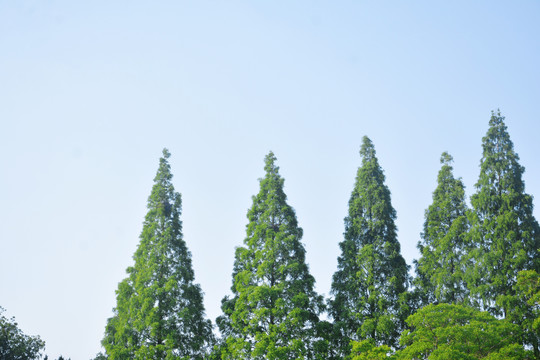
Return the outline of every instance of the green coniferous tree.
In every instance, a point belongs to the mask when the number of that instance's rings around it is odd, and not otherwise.
[[[195,284],[190,253],[182,237],[181,208],[181,195],[175,191],[171,181],[172,177],[168,160],[170,153],[164,149],[152,190],[148,200],[148,209],[143,226],[139,245],[134,255],[134,266],[127,268],[128,277],[119,283],[117,293],[117,304],[112,318],[108,319],[103,343],[108,359],[203,359],[213,337],[210,320],[204,319],[203,295],[199,285]]]
[[[518,307],[515,289],[518,271],[527,270],[540,271],[540,228],[533,214],[532,196],[525,193],[525,187],[522,177],[525,168],[519,164],[519,157],[515,151],[502,116],[498,113],[492,113],[487,134],[483,139],[483,154],[480,165],[480,175],[476,187],[476,193],[470,198],[473,209],[469,214],[471,225],[470,240],[475,249],[471,253],[471,260],[474,265],[468,273],[470,289],[479,306],[495,315],[511,317],[513,309]],[[538,338],[534,336],[524,341],[533,347],[538,355]],[[512,319],[519,324],[521,319]]]
[[[433,194],[433,202],[425,212],[424,228],[421,235],[422,239],[418,244],[421,256],[419,260],[415,262],[417,276],[414,281],[417,290],[420,294],[422,306],[432,303],[462,303],[466,301],[468,296],[468,291],[464,281],[465,261],[468,251],[466,244],[466,236],[468,229],[468,223],[466,215],[467,210],[464,187],[461,179],[455,179],[452,172],[452,158],[448,153],[444,152],[441,157],[442,167],[438,174],[438,184]]]
[[[391,204],[390,191],[384,183],[385,177],[377,159],[374,147],[370,139],[364,136],[360,152],[362,159],[362,165],[358,170],[354,187],[349,202],[349,212],[345,220],[344,240],[340,243],[341,253],[338,259],[338,269],[334,275],[331,290],[334,297],[330,302],[330,315],[334,319],[337,351],[343,358],[349,351],[350,340],[372,339],[377,344],[386,344],[394,347],[398,347],[398,340],[408,313],[406,292],[409,284],[408,266],[400,253],[400,245],[397,239],[395,220],[397,215]]]
[[[253,199],[253,204],[247,214],[249,222],[246,229],[247,234],[243,246],[236,249],[233,273],[232,298],[225,297],[222,302],[223,315],[216,320],[225,339],[221,347],[222,359],[311,359],[316,358],[318,316],[324,306],[322,298],[314,290],[315,279],[310,275],[305,259],[305,249],[301,242],[302,230],[298,225],[295,212],[286,202],[286,195],[283,190],[284,179],[279,174],[275,156],[271,151],[265,158],[265,176],[260,181],[260,191]]]

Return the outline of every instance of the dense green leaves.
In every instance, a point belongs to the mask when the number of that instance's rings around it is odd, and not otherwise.
[[[408,267],[400,253],[400,245],[397,239],[395,221],[396,213],[391,204],[390,191],[384,183],[385,177],[377,159],[372,142],[364,136],[360,152],[362,159],[362,165],[358,170],[354,187],[349,202],[349,212],[345,220],[344,240],[340,243],[341,253],[338,259],[338,269],[333,277],[331,293],[335,296],[330,302],[330,313],[335,323],[336,346],[341,357],[347,354],[350,340],[371,339],[377,344],[387,344],[396,347],[408,310],[407,305]]]
[[[529,312],[527,318],[532,320],[528,327],[536,332],[540,336],[540,275],[535,271],[530,270],[528,271],[521,271],[518,275],[516,286],[517,295],[522,303],[526,304],[527,312]]]
[[[535,271],[530,270],[518,272],[517,281],[515,287],[516,295],[511,304],[512,306],[508,314],[507,318],[515,323],[520,324],[523,331],[523,343],[531,345],[537,359],[540,359],[539,342],[540,344],[540,275]]]
[[[279,174],[275,156],[270,152],[265,159],[265,176],[260,181],[260,191],[253,199],[253,204],[247,215],[249,221],[243,246],[236,249],[233,275],[232,298],[225,298],[222,302],[223,315],[217,321],[224,338],[221,348],[223,359],[314,359],[319,345],[317,335],[318,316],[323,307],[323,299],[314,292],[314,279],[310,274],[305,259],[305,249],[301,242],[302,230],[298,225],[294,210],[287,203],[283,188],[284,180]]]
[[[531,358],[532,354],[524,349],[520,342],[521,330],[517,325],[505,320],[498,319],[486,312],[482,312],[473,308],[461,305],[443,304],[430,304],[408,317],[407,322],[409,328],[402,333],[400,340],[403,349],[394,352],[386,345],[376,346],[372,340],[353,342],[350,360],[376,360],[381,359],[402,360],[419,359],[442,360],[475,360],[479,359],[500,360],[522,360]]]
[[[525,193],[522,179],[523,169],[519,162],[501,115],[493,113],[487,135],[483,139],[483,153],[480,176],[476,186],[477,193],[471,197],[472,211],[465,208],[463,182],[453,177],[450,156],[444,153],[441,159],[443,165],[438,177],[438,185],[433,195],[433,203],[426,211],[424,229],[419,247],[422,256],[417,263],[416,291],[420,296],[424,305],[434,302],[445,303],[468,303],[489,311],[494,315],[467,307],[445,304],[426,306],[407,319],[409,329],[403,333],[400,343],[403,348],[392,354],[387,351],[392,343],[368,341],[353,342],[352,357],[358,359],[398,358],[409,359],[509,359],[540,358],[539,344],[540,326],[539,314],[540,282],[538,278],[540,239],[539,226],[532,214],[532,197]],[[358,266],[349,272],[351,279],[363,269]],[[344,246],[344,242],[341,249],[354,253],[358,248]],[[345,303],[344,307],[352,307],[357,303]],[[503,321],[492,315],[503,316]],[[345,288],[353,282],[346,281]],[[524,348],[533,350],[529,354]]]
[[[169,153],[165,148],[148,202],[148,211],[144,222],[139,245],[134,255],[135,266],[127,268],[128,277],[119,284],[117,292],[117,305],[114,311],[114,316],[108,320],[104,338],[102,342],[109,359],[203,359],[213,337],[210,322],[204,319],[204,309],[202,301],[202,292],[199,285],[195,284],[190,254],[182,237],[181,208],[181,196],[175,191],[171,182],[172,176],[168,161]]]
[[[392,350],[389,346],[385,345],[376,346],[374,339],[366,339],[368,340],[356,341],[352,341],[352,348],[350,356],[346,358],[353,360],[374,360],[395,359],[395,355]]]
[[[24,360],[41,359],[41,352],[45,347],[45,342],[38,336],[30,336],[23,333],[21,329],[18,328],[18,324],[16,323],[14,318],[8,319],[3,314],[5,310],[0,306],[0,359],[13,360]]]
[[[532,196],[525,193],[525,187],[522,177],[524,169],[519,163],[519,157],[515,151],[502,115],[493,113],[489,123],[489,129],[482,142],[483,152],[480,174],[476,187],[476,192],[471,198],[473,210],[468,213],[471,224],[469,239],[473,249],[470,253],[471,266],[466,274],[472,297],[480,307],[494,314],[510,319],[525,329],[524,343],[533,348],[536,354],[540,356],[539,337],[529,326],[531,314],[527,310],[527,305],[517,292],[517,274],[524,270],[540,271],[540,228],[533,214]]]
[[[491,359],[540,359],[540,228],[533,214],[532,196],[525,193],[522,168],[501,115],[493,113],[482,144],[483,152],[476,192],[471,198],[472,209],[467,209],[463,182],[453,177],[452,156],[443,152],[432,204],[425,211],[423,231],[418,246],[421,256],[416,265],[415,294],[408,294],[409,268],[401,256],[390,193],[371,141],[364,136],[360,152],[362,159],[350,199],[337,270],[332,280],[329,314],[334,322],[321,321],[319,317],[325,309],[323,299],[314,290],[315,281],[306,264],[302,235],[294,210],[288,204],[274,154],[270,152],[265,159],[265,176],[260,181],[260,190],[247,214],[248,220],[244,244],[236,249],[232,280],[232,296],[222,299],[223,315],[216,319],[223,338],[215,342],[210,321],[205,320],[201,288],[195,283],[190,254],[182,237],[181,196],[174,190],[168,159],[170,155],[165,148],[148,202],[148,208],[133,265],[127,269],[128,276],[118,286],[114,316],[108,319],[102,344],[106,351],[96,355],[95,359],[372,359]],[[45,343],[39,338],[23,334],[13,319],[6,319],[0,307],[0,359],[39,359]]]
[[[469,215],[471,222],[470,241],[478,248],[471,253],[475,265],[469,273],[471,291],[478,299],[483,308],[495,314],[506,315],[510,309],[518,272],[522,270],[540,270],[540,228],[532,213],[533,208],[531,196],[525,193],[525,188],[522,176],[524,169],[518,162],[519,158],[515,152],[502,115],[493,113],[489,123],[489,129],[482,143],[483,151],[480,174],[476,187],[476,192],[471,198],[472,210]]]
[[[406,320],[411,330],[406,330],[402,335],[400,341],[405,348],[398,352],[398,359],[425,359],[438,360],[461,359],[465,360],[482,359],[508,359],[525,359],[527,355],[520,343],[520,330],[518,326],[505,320],[500,320],[485,312],[481,312],[472,308],[459,305],[442,304],[436,305],[431,304],[418,311]]]
[[[468,290],[464,278],[466,267],[465,260],[468,254],[468,245],[466,241],[466,234],[468,230],[468,223],[466,215],[465,191],[461,179],[455,179],[452,172],[452,158],[446,151],[441,157],[442,166],[437,179],[438,183],[433,195],[433,202],[425,212],[425,218],[422,239],[418,244],[421,256],[419,260],[415,262],[417,275],[414,282],[421,299],[423,306],[434,302],[457,303],[467,302]]]

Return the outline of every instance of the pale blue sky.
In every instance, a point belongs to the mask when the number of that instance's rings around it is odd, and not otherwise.
[[[540,65],[540,1],[462,1],[444,2],[422,1],[251,1],[172,1],[146,2],[0,1],[0,164],[3,174],[0,178],[0,303],[27,334],[41,334],[50,356],[65,355],[75,360],[92,358],[98,352],[106,321],[115,305],[115,289],[132,261],[162,147],[170,148],[174,185],[183,197],[184,237],[193,255],[196,279],[204,291],[207,314],[212,321],[220,314],[220,298],[229,293],[234,250],[244,240],[247,210],[263,174],[263,156],[273,149],[285,181],[285,190],[303,228],[308,261],[319,292],[328,295],[343,232],[343,221],[360,158],[358,152],[362,136],[367,134],[374,143],[392,195],[403,254],[409,265],[418,255],[416,245],[436,181],[441,151],[449,151],[455,158],[455,175],[463,177],[470,197],[478,176],[482,137],[486,134],[491,109],[500,108],[524,167],[527,193],[540,197],[539,133]]]

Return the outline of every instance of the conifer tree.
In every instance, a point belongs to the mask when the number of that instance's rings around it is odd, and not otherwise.
[[[172,177],[168,160],[170,153],[164,149],[152,190],[148,200],[148,209],[143,226],[139,245],[134,255],[134,265],[127,269],[128,276],[118,285],[117,296],[117,304],[112,318],[108,319],[104,338],[102,343],[109,359],[202,359],[213,336],[210,321],[204,319],[203,295],[199,285],[195,284],[190,253],[182,237],[181,208],[181,195],[175,191],[171,181]]]
[[[540,271],[540,227],[533,215],[533,197],[525,193],[525,186],[522,177],[525,168],[519,164],[519,157],[515,150],[500,112],[492,113],[488,131],[482,142],[483,154],[480,165],[480,175],[476,187],[476,193],[470,198],[473,209],[469,214],[471,224],[470,241],[474,249],[471,253],[471,261],[474,265],[467,274],[471,292],[480,307],[495,315],[507,318],[518,324],[525,330],[524,343],[533,348],[535,354],[540,354],[538,334],[528,331],[524,325],[530,319],[525,319],[515,310],[523,307],[516,292],[517,276],[520,271],[527,270]]]
[[[301,240],[303,233],[297,222],[295,211],[286,202],[286,195],[283,190],[284,180],[279,174],[275,156],[271,151],[265,158],[265,176],[260,181],[260,191],[253,199],[253,204],[247,213],[248,221],[244,245],[236,249],[233,273],[232,298],[225,297],[222,302],[223,315],[216,320],[225,339],[221,347],[223,359],[312,359],[316,357],[318,316],[324,304],[321,296],[317,295],[314,290],[315,279],[310,275],[305,259],[305,250]]]
[[[400,252],[400,245],[397,239],[395,220],[397,215],[391,204],[390,191],[384,183],[385,177],[377,159],[373,144],[368,137],[364,137],[360,152],[362,164],[357,173],[356,180],[349,202],[349,212],[345,220],[344,240],[340,243],[341,253],[338,259],[338,269],[334,275],[331,290],[334,297],[330,302],[330,314],[334,320],[338,352],[343,356],[349,352],[349,344],[351,340],[372,339],[377,345],[384,344],[397,347],[399,336],[408,313],[406,292],[409,282],[408,267]]]
[[[483,139],[483,154],[480,166],[480,175],[476,186],[476,193],[470,198],[473,209],[469,215],[471,222],[470,240],[476,249],[471,253],[475,265],[468,274],[471,280],[471,291],[477,298],[481,306],[495,315],[506,316],[512,306],[511,301],[515,295],[514,287],[517,280],[517,273],[522,270],[540,270],[540,228],[533,214],[532,196],[525,193],[525,187],[522,177],[525,168],[519,164],[519,156],[515,151],[502,116],[498,113],[492,113],[487,134]]]
[[[415,262],[417,276],[415,280],[416,289],[420,294],[423,306],[432,303],[462,303],[467,300],[468,290],[464,282],[465,260],[467,255],[466,236],[468,229],[468,224],[466,215],[467,207],[465,200],[464,186],[461,179],[455,179],[452,172],[452,158],[448,153],[444,152],[441,157],[442,166],[438,174],[438,184],[433,194],[433,203],[426,209],[424,227],[421,235],[422,239],[418,244],[421,256],[419,260]]]

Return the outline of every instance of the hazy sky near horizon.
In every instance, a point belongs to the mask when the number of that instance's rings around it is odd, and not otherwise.
[[[220,299],[229,293],[235,247],[242,244],[252,195],[257,194],[265,155],[274,150],[290,205],[296,210],[310,267],[320,293],[328,295],[337,260],[347,205],[360,161],[359,148],[364,134],[373,140],[396,211],[402,253],[409,265],[418,257],[417,247],[425,209],[430,203],[443,150],[454,156],[454,174],[464,180],[468,198],[474,191],[481,155],[481,141],[487,130],[491,111],[500,108],[525,171],[526,191],[540,200],[540,116],[540,1],[466,1],[440,2],[426,1],[250,1],[0,1],[0,219],[0,303],[27,334],[38,334],[47,342],[46,353],[55,358],[61,354],[74,360],[92,358],[99,350],[107,318],[112,315],[117,285],[124,277],[138,243],[148,197],[163,147],[170,149],[174,188],[182,194],[184,238],[192,254],[196,279],[204,291],[207,316],[214,321],[220,314]]]

